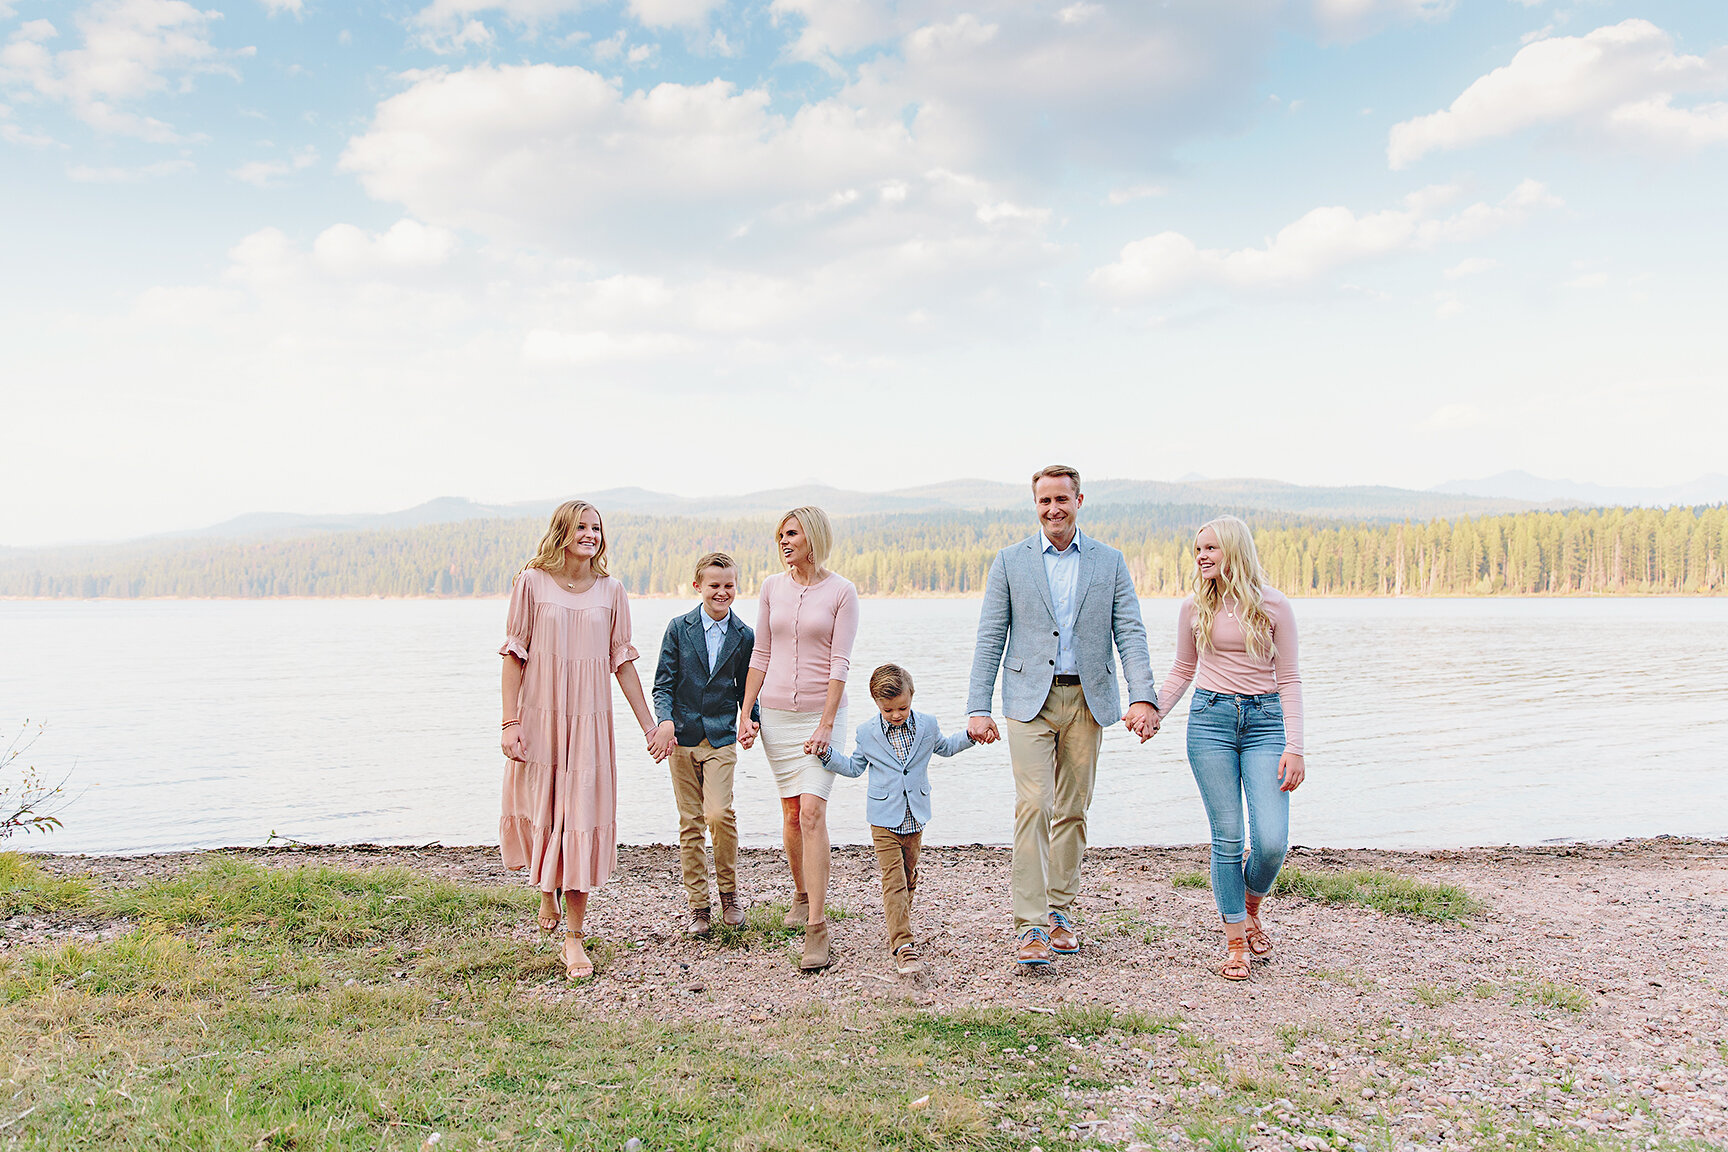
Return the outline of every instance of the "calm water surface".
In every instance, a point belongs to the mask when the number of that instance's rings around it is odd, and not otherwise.
[[[0,602],[0,722],[48,724],[27,759],[48,774],[71,772],[64,830],[10,845],[90,852],[129,852],[263,843],[272,833],[306,842],[495,843],[501,758],[496,745],[503,601],[305,601]],[[1728,835],[1728,600],[1298,600],[1308,714],[1309,781],[1294,798],[1292,840],[1307,845],[1429,847],[1668,834]],[[1192,843],[1206,839],[1206,824],[1183,756],[1185,704],[1145,747],[1117,728],[1106,737],[1090,824],[1093,844]],[[867,715],[866,672],[890,658],[914,671],[918,704],[950,730],[961,725],[978,602],[964,600],[864,601],[852,716]],[[1009,842],[1013,791],[1005,742],[935,762],[932,843]],[[677,822],[665,770],[649,761],[620,698],[620,837],[627,842],[674,842]],[[736,786],[741,835],[754,846],[778,843],[777,797],[759,747],[741,756]],[[636,599],[633,618],[645,683],[666,621],[689,603]],[[867,842],[862,781],[838,781],[830,819],[837,842]],[[1143,604],[1159,678],[1170,665],[1176,601]]]

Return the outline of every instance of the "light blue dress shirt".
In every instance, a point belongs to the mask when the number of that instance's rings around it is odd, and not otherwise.
[[[703,615],[704,636],[708,657],[709,673],[713,673],[720,651],[729,627],[730,613],[717,621],[704,610]]]
[[[1077,530],[1067,549],[1059,550],[1044,536],[1043,558],[1056,622],[1059,632],[1055,671],[1059,675],[1075,675],[1078,671],[1073,639],[1073,632],[1076,616],[1081,560],[1080,551],[1081,533]]]

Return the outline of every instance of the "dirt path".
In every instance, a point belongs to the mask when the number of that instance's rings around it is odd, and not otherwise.
[[[589,932],[621,944],[593,985],[574,991],[551,985],[533,992],[672,1019],[711,1020],[746,1030],[814,1003],[852,1012],[997,1006],[1036,1010],[1079,1004],[1177,1015],[1241,1069],[1276,1067],[1299,1079],[1332,1085],[1355,1125],[1378,1125],[1396,1147],[1456,1142],[1463,1112],[1486,1106],[1533,1125],[1638,1140],[1653,1131],[1721,1146],[1728,1135],[1728,843],[1662,839],[1614,844],[1431,852],[1296,850],[1290,862],[1303,869],[1372,868],[1463,887],[1491,909],[1467,924],[1437,924],[1293,899],[1269,902],[1267,924],[1278,943],[1275,959],[1242,985],[1225,983],[1210,972],[1221,945],[1209,890],[1173,887],[1171,875],[1206,868],[1202,848],[1095,849],[1085,859],[1082,952],[1031,978],[1010,963],[1005,849],[932,848],[926,852],[914,923],[933,973],[917,986],[896,980],[882,955],[883,927],[873,854],[864,847],[837,848],[830,904],[846,911],[833,925],[838,963],[818,979],[795,974],[790,946],[726,949],[684,938],[676,850],[663,846],[625,848],[618,876],[594,898]],[[405,866],[468,884],[513,884],[491,848],[355,847],[240,850],[263,865]],[[1187,1086],[1175,1048],[1121,1052],[1133,1072],[1121,1086],[1087,1099],[1097,1136],[1127,1141],[1141,1120],[1178,1116]],[[203,853],[136,857],[42,857],[56,871],[126,884],[192,867]],[[0,924],[0,949],[44,942],[66,933],[108,934],[117,926],[25,915]],[[740,887],[757,904],[787,899],[789,882],[776,853],[741,852]],[[1273,1147],[1293,1123],[1276,1108],[1255,1123]],[[1392,1059],[1424,1038],[1445,1040],[1432,1060]]]

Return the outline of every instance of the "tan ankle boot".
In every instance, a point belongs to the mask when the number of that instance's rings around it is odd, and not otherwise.
[[[722,913],[721,918],[723,924],[729,927],[741,927],[745,921],[744,913],[735,893],[722,891],[720,895],[720,901]]]
[[[830,934],[828,924],[825,922],[817,925],[806,925],[804,933],[803,952],[800,968],[806,972],[817,971],[826,968],[831,962]]]
[[[784,926],[789,929],[805,927],[808,922],[809,902],[808,895],[802,892],[798,892],[792,905],[783,922]]]

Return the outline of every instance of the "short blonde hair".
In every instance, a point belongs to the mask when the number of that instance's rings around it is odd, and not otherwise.
[[[1078,470],[1070,466],[1058,464],[1053,464],[1042,468],[1033,474],[1031,481],[1034,491],[1038,480],[1054,477],[1067,478],[1071,483],[1076,493],[1081,491],[1081,478]]]
[[[797,520],[810,545],[812,559],[819,566],[825,565],[833,550],[833,529],[827,514],[818,506],[801,506],[785,513],[777,522],[774,535],[776,551],[778,550],[778,536],[788,520]]]
[[[879,666],[873,672],[869,680],[869,688],[872,698],[876,700],[885,701],[913,691],[913,682],[910,673],[900,665],[890,663]]]
[[[704,569],[712,567],[736,570],[738,566],[732,556],[724,552],[715,551],[705,555],[696,562],[694,570],[694,581],[700,583]]]

